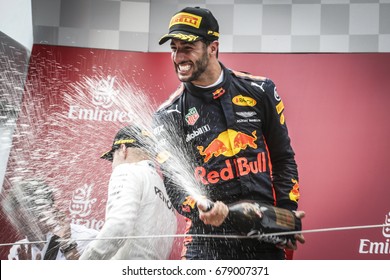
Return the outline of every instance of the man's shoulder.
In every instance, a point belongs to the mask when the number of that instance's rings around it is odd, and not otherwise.
[[[259,75],[254,75],[250,73],[242,71],[238,71],[230,69],[230,71],[234,77],[235,77],[242,80],[257,82],[267,82],[271,80],[267,77]]]
[[[163,111],[173,105],[179,98],[183,93],[184,91],[184,85],[182,82],[175,91],[169,96],[167,100],[166,100],[158,107],[157,112]]]
[[[230,70],[233,76],[236,83],[240,84],[249,90],[249,92],[253,92],[257,96],[261,97],[259,96],[267,95],[268,93],[272,95],[274,93],[275,85],[273,81],[269,78],[264,76],[259,76],[253,75],[249,73],[231,70]]]
[[[95,237],[98,233],[98,231],[97,230],[86,227],[86,226],[73,223],[70,224],[71,227],[72,235],[82,235]]]

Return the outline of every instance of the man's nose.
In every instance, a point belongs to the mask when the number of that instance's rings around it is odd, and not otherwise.
[[[179,50],[178,50],[173,53],[172,54],[173,61],[177,64],[182,63],[180,62],[184,61],[186,56],[185,56],[184,52],[183,52]]]

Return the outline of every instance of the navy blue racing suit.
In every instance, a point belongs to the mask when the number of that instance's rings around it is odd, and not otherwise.
[[[157,111],[155,118],[155,133],[163,143],[174,143],[183,147],[193,163],[191,170],[193,177],[201,186],[203,192],[211,201],[221,201],[228,204],[243,200],[254,200],[290,210],[297,210],[299,195],[298,172],[285,121],[283,102],[277,92],[274,83],[269,79],[227,69],[221,64],[223,71],[223,82],[210,88],[199,88],[190,83],[183,83]],[[233,235],[238,234],[227,222],[218,227],[206,225],[199,219],[196,201],[186,189],[178,187],[168,175],[165,179],[168,194],[177,211],[187,218],[187,233],[195,235],[184,240],[183,258],[188,259],[284,259],[284,251],[276,248],[273,244],[265,243],[252,239],[216,238],[196,236],[204,234],[225,235]]]

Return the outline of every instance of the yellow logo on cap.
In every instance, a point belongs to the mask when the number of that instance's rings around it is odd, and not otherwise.
[[[210,35],[211,33],[212,36],[219,37],[219,33],[218,32],[209,30],[207,34]]]
[[[199,37],[199,36],[183,34],[179,33],[181,34],[174,34],[172,35],[174,39],[175,38],[181,40],[188,41],[186,42],[191,42],[196,41]]]
[[[202,20],[202,17],[187,13],[179,13],[172,17],[172,18],[169,25],[169,28],[176,24],[182,24],[191,26],[197,28],[199,28],[200,25]]]
[[[114,145],[125,144],[131,144],[137,141],[133,139],[120,139],[122,140],[118,140],[114,142]]]

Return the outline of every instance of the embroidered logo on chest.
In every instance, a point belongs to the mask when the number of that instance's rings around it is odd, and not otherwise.
[[[216,99],[223,95],[225,93],[225,89],[221,87],[222,88],[219,88],[212,93],[213,95],[213,99]]]
[[[188,125],[194,125],[199,118],[199,115],[195,107],[191,107],[193,108],[190,108],[188,112],[185,116],[185,119]]]
[[[232,101],[235,105],[240,106],[245,106],[252,107],[256,105],[256,100],[252,98],[247,96],[237,95],[238,96],[233,97]]]

